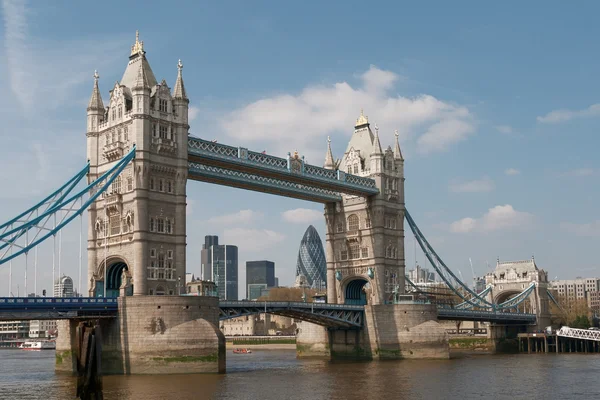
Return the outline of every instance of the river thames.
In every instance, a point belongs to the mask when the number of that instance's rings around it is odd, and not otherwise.
[[[488,399],[600,399],[600,357],[596,355],[568,354],[504,355],[482,355],[466,356],[440,361],[415,361],[411,360],[361,363],[333,363],[321,360],[298,360],[293,350],[257,350],[248,355],[233,355],[229,349],[226,375],[104,376],[104,400],[205,399],[292,399],[296,400],[335,399]],[[27,352],[16,350],[0,350],[0,399],[75,399],[76,378],[54,374],[54,351],[38,352]]]

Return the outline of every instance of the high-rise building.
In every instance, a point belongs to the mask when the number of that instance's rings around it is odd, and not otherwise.
[[[251,297],[250,289],[250,285],[266,285],[265,288],[275,287],[275,265],[273,261],[261,260],[259,261],[246,261],[246,285],[247,283],[246,299],[253,300],[261,296]]]
[[[435,282],[435,273],[431,272],[427,268],[423,268],[418,265],[413,270],[409,270],[408,273],[409,279],[414,283],[420,283]]]
[[[74,297],[73,284],[73,280],[68,276],[64,275],[61,277],[57,278],[54,284],[54,297]]]
[[[316,289],[322,289],[326,288],[327,276],[327,272],[326,259],[322,241],[314,227],[311,224],[307,229],[301,241],[297,261],[296,276],[304,275],[309,286]]]
[[[231,245],[219,245],[217,236],[205,236],[205,242],[202,247],[201,254],[201,264],[202,280],[214,281],[217,285],[218,296],[222,300],[238,300],[238,250],[237,246]]]
[[[600,279],[596,278],[579,278],[579,277],[573,280],[559,280],[551,281],[550,285],[552,289],[556,290],[558,295],[569,300],[580,300],[588,297],[588,293],[600,291]]]

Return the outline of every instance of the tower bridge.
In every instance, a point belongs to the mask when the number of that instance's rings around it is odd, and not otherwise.
[[[263,312],[292,316],[330,329],[316,328],[314,324],[302,324],[298,338],[305,356],[327,348],[331,355],[370,358],[448,358],[446,331],[437,323],[437,319],[465,319],[531,326],[546,317],[548,298],[544,296],[548,277],[535,268],[516,268],[519,281],[503,283],[513,272],[508,265],[504,277],[489,278],[493,288],[479,295],[457,278],[433,249],[405,207],[404,160],[396,131],[392,146],[382,147],[379,129],[361,111],[342,159],[336,162],[328,139],[324,166],[309,165],[297,151],[282,158],[190,136],[188,120],[189,101],[183,78],[183,64],[178,61],[176,80],[172,91],[165,80],[158,82],[146,56],[143,43],[137,34],[122,79],[112,86],[106,107],[99,89],[99,75],[95,72],[92,92],[87,109],[87,165],[57,191],[0,227],[0,265],[24,255],[47,239],[56,240],[56,233],[87,210],[87,297],[71,302],[25,300],[16,303],[0,298],[0,317],[20,313],[25,318],[33,312],[60,319],[58,351],[66,361],[56,368],[70,371],[74,364],[71,349],[76,344],[75,329],[78,319],[102,316],[107,364],[103,369],[109,373],[222,372],[225,366],[224,338],[218,328],[218,319]],[[179,296],[179,279],[186,273],[186,202],[188,181],[200,181],[323,203],[326,230],[327,304],[222,302],[212,297]],[[405,219],[426,256],[457,300],[456,308],[439,308],[427,298],[418,299],[405,284],[404,224]],[[530,308],[517,308],[534,293]],[[167,360],[186,358],[186,362],[175,365]],[[75,192],[75,187],[86,180],[84,189]]]

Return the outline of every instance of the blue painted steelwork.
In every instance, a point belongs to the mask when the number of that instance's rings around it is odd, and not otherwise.
[[[19,225],[7,230],[0,235],[0,243],[7,244],[0,255],[0,265],[1,265],[27,252],[47,239],[55,234],[66,225],[79,215],[108,188],[117,177],[135,156],[135,145],[129,153],[116,163],[113,167],[83,189],[77,193],[55,204],[36,217]],[[45,226],[49,221],[59,213],[65,213],[57,224],[51,228]],[[25,235],[26,238],[25,244],[20,245],[16,242]],[[17,251],[9,254],[10,248],[17,247]],[[89,193],[89,199],[83,202],[83,197]],[[27,233],[31,233],[30,238],[28,237]],[[74,181],[70,185],[76,185]],[[81,204],[77,205],[78,200]],[[84,175],[79,178],[83,179]]]
[[[88,298],[84,297],[72,298],[28,297],[24,298],[20,297],[5,297],[0,299],[0,320],[19,320],[42,319],[69,319],[99,317],[112,317],[116,316],[118,309],[117,298]]]
[[[452,291],[464,301],[476,307],[495,309],[495,305],[480,297],[457,277],[445,264],[428,242],[412,218],[407,210],[405,210],[405,217],[414,235],[422,250],[438,274],[444,281]]]
[[[298,183],[306,187],[321,188],[329,191],[364,196],[371,196],[379,193],[374,180],[316,166],[305,164],[304,159],[296,154],[293,156],[289,153],[287,159],[251,151],[245,148],[229,146],[197,138],[192,137],[188,138],[188,158],[191,164],[221,167],[228,170],[245,172],[257,176],[274,178],[278,180]]]
[[[351,281],[346,285],[345,296],[345,304],[360,305],[367,305],[367,298],[366,294],[363,290],[364,286],[368,283],[366,279],[356,279]]]
[[[249,315],[263,313],[267,313],[291,317],[305,321],[312,322],[324,326],[334,328],[360,328],[363,326],[364,314],[364,307],[360,305],[344,305],[321,303],[285,302],[267,302],[245,301],[220,301],[220,319],[224,320]]]
[[[565,311],[558,301],[557,300],[552,294],[550,290],[547,290],[547,294],[551,301],[564,313]]]
[[[474,306],[470,303],[465,301],[459,304],[454,307],[456,309],[469,309],[473,307]],[[485,290],[484,290],[479,293],[478,292],[478,297],[483,298],[491,291],[493,287],[492,285],[488,285]]]
[[[336,192],[322,188],[309,186],[297,183],[242,171],[233,170],[216,166],[202,164],[193,162],[188,162],[189,168],[188,179],[203,181],[241,188],[270,193],[295,198],[323,203],[332,202],[338,202],[342,200],[341,195]]]

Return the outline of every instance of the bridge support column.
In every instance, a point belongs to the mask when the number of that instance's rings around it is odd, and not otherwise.
[[[419,304],[402,304],[394,305],[379,305],[365,306],[365,322],[362,330],[351,330],[331,329],[307,323],[300,323],[297,338],[297,351],[298,357],[323,357],[333,359],[402,359],[406,358],[425,359],[445,359],[449,358],[448,336],[445,330],[437,321],[437,310],[435,305]]]
[[[225,338],[218,328],[219,314],[218,298],[214,297],[188,296],[135,296],[119,298],[119,310],[116,318],[101,320],[103,344],[102,363],[103,374],[163,374],[186,373],[225,373]],[[75,330],[78,320],[59,321],[59,335],[57,340],[56,371],[76,373],[75,352]]]

